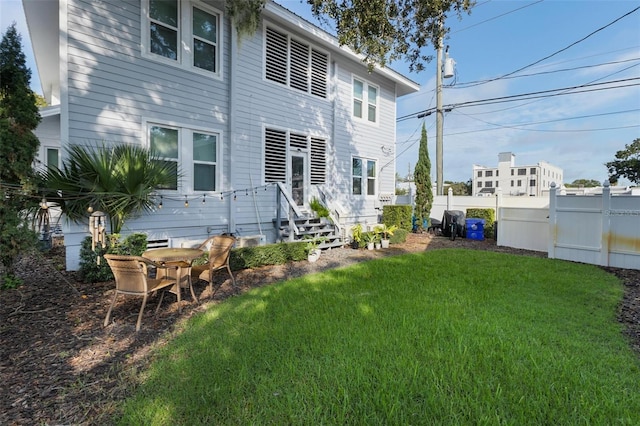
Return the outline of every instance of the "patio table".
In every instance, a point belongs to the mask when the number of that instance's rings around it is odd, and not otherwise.
[[[204,254],[202,250],[194,248],[159,248],[145,251],[141,256],[170,267],[175,267],[177,272],[176,278],[178,284],[171,289],[176,291],[178,304],[180,307],[181,295],[181,288],[188,286],[195,301],[199,303],[194,291],[190,274],[193,261]]]

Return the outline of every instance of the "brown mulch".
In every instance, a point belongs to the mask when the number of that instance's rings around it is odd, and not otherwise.
[[[145,312],[141,331],[137,334],[134,330],[141,299],[120,297],[108,326],[103,328],[104,317],[113,296],[113,282],[89,284],[80,281],[74,272],[60,272],[64,263],[64,248],[56,248],[40,258],[29,257],[20,260],[18,269],[25,284],[16,289],[0,291],[0,425],[62,424],[111,424],[116,404],[125,398],[137,371],[144,369],[151,350],[165,343],[179,327],[180,322],[210,305],[253,288],[286,279],[379,257],[441,248],[460,247],[546,257],[546,253],[528,251],[496,246],[494,241],[455,240],[428,234],[409,234],[407,242],[384,250],[369,251],[344,248],[325,251],[317,262],[311,263],[305,261],[235,272],[238,287],[234,289],[224,274],[218,276],[220,287],[212,301],[206,282],[195,283],[196,293],[203,303],[199,306],[186,294],[181,313],[171,295],[166,296],[158,316],[154,315],[155,299],[151,299]],[[633,348],[640,354],[640,270],[604,268],[624,281],[625,295],[619,309],[618,317]]]

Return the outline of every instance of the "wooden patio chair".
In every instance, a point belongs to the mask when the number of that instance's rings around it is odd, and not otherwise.
[[[209,286],[213,298],[213,280],[214,272],[224,269],[226,269],[232,281],[234,288],[236,283],[229,264],[230,252],[236,241],[236,237],[224,235],[216,235],[205,240],[198,248],[208,253],[208,263],[203,265],[192,265],[191,276],[194,278],[203,280],[209,282]]]
[[[104,257],[107,261],[114,275],[116,284],[116,288],[113,300],[107,313],[104,323],[105,328],[108,325],[111,313],[119,294],[142,296],[143,299],[136,326],[136,332],[140,330],[143,313],[149,294],[176,285],[178,281],[167,274],[160,274],[157,272],[166,268],[162,265],[142,257],[136,256],[105,254]],[[162,276],[162,278],[150,278],[149,273],[151,268],[156,268],[156,276]],[[157,314],[164,295],[163,290],[159,302],[155,312]]]

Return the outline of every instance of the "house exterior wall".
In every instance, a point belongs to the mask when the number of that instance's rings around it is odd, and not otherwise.
[[[193,191],[193,181],[182,177],[176,191],[158,191],[156,210],[125,222],[123,233],[145,232],[152,239],[167,239],[170,246],[178,246],[184,241],[203,239],[212,234],[230,232],[240,236],[259,234],[274,242],[276,236],[272,221],[276,214],[276,186],[265,179],[265,129],[274,129],[322,139],[326,142],[326,182],[305,189],[309,197],[323,193],[340,208],[342,221],[351,222],[377,219],[380,193],[393,193],[395,170],[394,156],[396,80],[382,72],[369,73],[359,60],[342,51],[320,30],[309,31],[309,24],[291,25],[291,14],[271,4],[265,10],[260,28],[255,35],[238,40],[229,20],[224,15],[224,2],[211,0],[193,3],[219,13],[219,68],[216,75],[209,75],[146,53],[148,25],[146,15],[147,0],[65,0],[59,2],[60,64],[60,108],[58,136],[64,143],[94,146],[127,143],[149,146],[149,127],[156,126],[178,129],[180,136],[180,164],[189,172],[189,150],[182,137],[189,132],[209,132],[217,136],[216,191]],[[293,89],[265,78],[265,30],[270,26],[328,55],[327,96],[323,97]],[[353,118],[353,77],[377,87],[376,123]],[[367,195],[352,195],[352,158],[375,161],[375,192]],[[65,223],[63,228],[67,250],[67,268],[74,271],[79,265],[79,245],[87,235],[87,223]],[[417,85],[403,83],[402,92],[417,91]]]

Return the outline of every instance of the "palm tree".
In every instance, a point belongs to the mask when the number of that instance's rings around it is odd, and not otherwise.
[[[88,207],[105,212],[109,218],[112,233],[119,234],[125,221],[145,211],[152,211],[155,206],[153,195],[157,188],[174,186],[178,175],[174,164],[162,161],[149,150],[136,145],[119,144],[109,147],[104,145],[97,147],[88,147],[77,145],[70,146],[66,160],[61,169],[54,167],[46,171],[43,177],[47,191],[47,198],[58,203],[66,216],[74,222],[79,222],[86,218]]]

